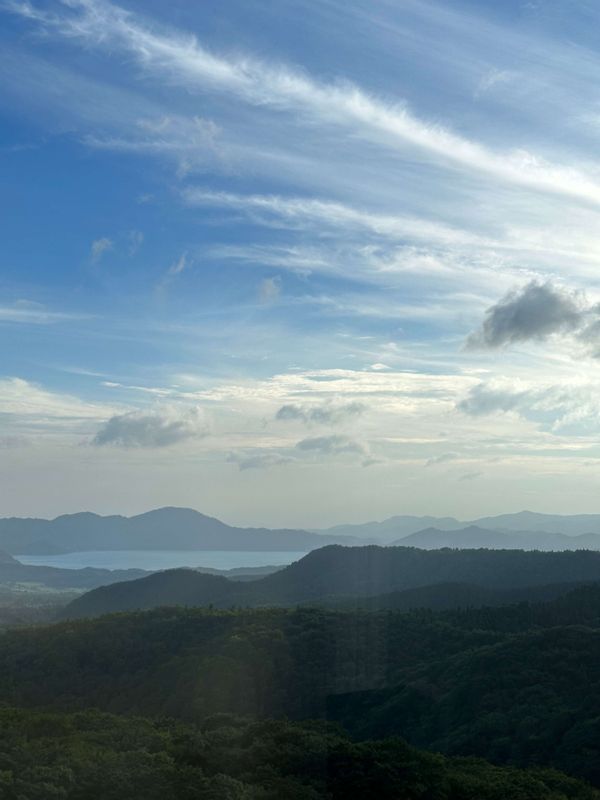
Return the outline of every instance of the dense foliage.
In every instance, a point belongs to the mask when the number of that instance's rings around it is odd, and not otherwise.
[[[262,778],[279,770],[274,741],[267,743],[257,779],[230,767],[237,757],[220,752],[232,790],[231,797],[344,797],[328,771],[323,785],[323,747],[330,770],[330,754],[342,747],[344,772],[363,774],[370,759],[387,774],[386,758],[393,751],[395,761],[413,757],[439,778],[420,780],[412,786],[370,796],[410,798],[554,797],[549,788],[522,788],[486,795],[475,777],[495,787],[491,766],[419,754],[388,737],[400,736],[414,746],[452,756],[479,756],[493,763],[517,768],[552,767],[600,786],[600,586],[588,584],[546,603],[439,611],[336,611],[320,608],[236,609],[165,608],[5,632],[0,650],[0,703],[29,710],[18,717],[26,725],[39,711],[68,713],[93,708],[114,713],[143,715],[147,721],[110,722],[161,737],[154,763],[174,772],[146,784],[173,786],[181,765],[170,741],[174,730],[206,731],[207,718],[226,712],[264,722],[217,724],[225,740],[235,728],[236,752],[252,745],[241,731],[251,731],[256,740],[276,734],[285,742],[302,740],[294,749],[303,769],[284,773],[286,794],[268,793]],[[289,785],[311,769],[310,755],[321,764],[321,784]],[[353,742],[317,723],[300,722],[312,718],[340,722],[354,738]],[[30,797],[95,797],[72,788]],[[519,770],[498,772],[498,781],[525,779]],[[68,738],[54,749],[74,758]],[[212,773],[205,773],[201,785],[210,798]],[[148,721],[165,718],[180,720],[167,728]],[[459,790],[446,782],[462,769]],[[26,733],[24,751],[31,752],[32,733]],[[148,755],[131,757],[131,770]],[[185,768],[205,767],[201,757]],[[561,789],[556,797],[581,796]],[[74,750],[81,753],[88,745],[79,741]],[[120,796],[111,787],[103,797]],[[108,753],[106,763],[110,765],[118,756]],[[286,717],[298,721],[297,725],[282,722]],[[69,723],[89,717],[76,714]],[[67,772],[75,768],[60,762]]]
[[[46,628],[11,631],[4,636],[0,650],[0,699],[12,704],[73,709],[92,705],[109,711],[173,715],[195,721],[208,714],[224,711],[262,716],[290,715],[296,718],[325,715],[327,694],[392,685],[400,679],[403,669],[437,658],[440,653],[456,653],[502,640],[500,633],[461,629],[434,618],[396,613],[339,613],[317,609],[216,611],[178,608],[109,616],[98,619],[69,622]]]
[[[359,736],[388,735],[400,732],[416,744],[449,753],[477,754],[497,762],[517,764],[551,763],[559,769],[582,776],[600,786],[600,630],[569,627],[553,628],[512,637],[504,642],[422,666],[408,673],[406,684],[378,692],[330,698],[330,712]]]
[[[47,714],[3,708],[0,712],[0,796],[5,800],[215,800],[344,800],[351,798],[376,798],[380,800],[579,800],[599,800],[600,794],[586,785],[551,770],[524,771],[512,768],[498,768],[477,759],[450,759],[416,750],[397,738],[376,742],[353,742],[337,730],[319,723],[251,722],[228,716],[207,719],[201,726],[188,726],[87,712],[70,715]]]

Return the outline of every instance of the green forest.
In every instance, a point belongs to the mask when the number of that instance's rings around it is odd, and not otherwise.
[[[0,652],[0,797],[15,800],[58,798],[336,798],[525,799],[600,798],[600,687],[600,586],[588,583],[545,602],[440,610],[335,610],[318,607],[221,609],[168,607],[3,631]]]
[[[417,750],[396,737],[379,741],[352,741],[336,727],[320,722],[252,721],[221,714],[194,726],[172,721],[152,721],[134,717],[119,717],[92,711],[70,714],[51,714],[3,708],[0,712],[0,796],[5,800],[48,800],[53,797],[74,800],[302,800],[361,798],[380,798],[384,800],[520,800],[598,800],[600,793],[588,786],[553,770],[500,768],[478,759],[445,757]]]

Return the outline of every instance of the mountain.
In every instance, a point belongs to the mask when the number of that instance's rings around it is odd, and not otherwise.
[[[431,527],[402,538],[392,543],[392,545],[410,546],[427,549],[452,548],[479,548],[541,550],[600,550],[600,534],[584,534],[571,536],[559,533],[520,531],[509,531],[484,528],[476,524],[457,530],[447,531]]]
[[[435,528],[442,531],[457,531],[472,526],[502,532],[533,532],[562,534],[568,536],[576,536],[586,534],[600,534],[600,515],[552,515],[526,511],[485,517],[468,521],[460,521],[452,517],[416,516],[404,515],[392,517],[383,521],[351,525],[340,525],[318,531],[322,534],[352,536],[361,539],[373,539],[382,543],[401,539],[428,528]]]
[[[194,550],[309,551],[330,544],[360,545],[375,541],[431,548],[434,535],[424,536],[422,531],[457,532],[458,538],[448,539],[438,536],[439,546],[544,549],[586,548],[600,550],[600,515],[559,516],[525,512],[482,518],[467,524],[452,517],[412,516],[396,516],[382,522],[337,526],[320,532],[291,529],[238,528],[190,509],[166,507],[131,517],[117,516],[102,516],[87,512],[60,516],[52,520],[15,518],[0,518],[0,548],[13,555],[44,555],[93,550]],[[503,541],[502,534],[517,534],[519,538]],[[494,532],[485,539],[484,530]],[[575,537],[576,541],[565,541],[567,537]],[[420,533],[414,540],[406,539]]]
[[[451,517],[401,515],[392,517],[380,522],[371,522],[356,524],[337,525],[324,530],[314,531],[324,535],[350,536],[360,539],[371,539],[382,542],[404,537],[422,530],[428,527],[434,527],[445,530],[457,530],[464,527],[465,523]]]
[[[87,512],[60,516],[52,520],[13,518],[0,518],[0,547],[12,554],[40,554],[106,550],[199,550],[306,551],[332,543],[354,543],[345,537],[337,535],[321,535],[305,531],[289,529],[273,530],[262,528],[236,528],[191,509],[165,507],[131,517],[115,516],[102,516]]]
[[[429,550],[400,547],[346,547],[332,545],[311,552],[301,559],[276,572],[254,581],[234,582],[222,576],[200,574],[191,570],[167,570],[138,580],[99,588],[78,598],[66,607],[64,615],[71,618],[100,615],[109,612],[177,605],[213,606],[223,608],[235,606],[291,606],[310,603],[322,604],[341,597],[366,597],[442,583],[464,583],[505,590],[522,587],[600,580],[600,553],[584,551],[546,552],[515,550]]]
[[[497,607],[517,603],[550,601],[570,592],[580,584],[574,583],[564,583],[534,586],[517,587],[512,589],[493,588],[467,583],[441,583],[432,585],[408,589],[379,595],[363,597],[344,597],[329,599],[326,605],[331,608],[340,609],[374,611],[389,610],[408,611],[419,609],[443,610],[485,608]]]
[[[492,530],[487,530],[474,525],[460,529],[448,531],[432,527],[424,529],[392,542],[392,546],[403,546],[427,549],[454,548],[468,549],[479,548],[507,549],[516,548],[521,549],[520,544],[508,534]]]
[[[473,522],[481,527],[501,530],[524,531],[533,531],[553,533],[560,533],[570,536],[592,533],[600,533],[600,515],[596,514],[564,515],[554,515],[525,511],[512,514],[505,514],[492,517],[484,517]]]

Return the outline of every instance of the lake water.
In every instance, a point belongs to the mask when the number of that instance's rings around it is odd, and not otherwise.
[[[276,566],[286,565],[303,557],[306,551],[146,551],[130,550],[132,551],[99,551],[77,552],[58,555],[15,555],[22,564],[49,566],[70,569],[78,569],[86,567],[104,568],[113,570],[135,568],[153,571],[181,567],[206,567],[224,570],[241,567]]]

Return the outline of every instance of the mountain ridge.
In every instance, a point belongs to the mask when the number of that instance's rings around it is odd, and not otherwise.
[[[600,550],[600,534],[593,533],[569,535],[542,531],[512,531],[484,528],[474,524],[461,529],[448,531],[430,527],[401,538],[391,543],[391,546],[411,546],[426,549],[453,548],[458,549],[484,548],[497,549],[513,549],[555,551],[572,550]]]
[[[344,524],[318,530],[320,534],[334,533],[338,535],[351,535],[360,538],[378,538],[381,542],[398,540],[430,527],[446,531],[460,530],[474,525],[481,528],[503,532],[523,532],[558,533],[569,536],[581,535],[595,533],[600,534],[600,514],[582,514],[568,515],[548,514],[524,510],[519,512],[480,517],[462,521],[450,516],[435,517],[437,516],[398,515],[379,521],[371,521],[355,524]]]
[[[546,552],[517,550],[427,550],[404,547],[346,547],[332,545],[313,551],[283,569],[256,580],[235,583],[222,576],[201,575],[190,570],[170,570],[153,574],[142,579],[95,589],[70,603],[61,615],[66,618],[97,616],[105,613],[168,606],[262,607],[319,604],[337,597],[367,597],[442,583],[469,583],[492,588],[512,589],[550,584],[600,581],[600,553],[589,551]]]
[[[13,555],[44,555],[53,552],[74,552],[112,550],[193,550],[306,551],[334,543],[360,543],[347,537],[314,533],[299,529],[238,528],[194,510],[171,507],[163,507],[129,517],[118,515],[103,516],[90,512],[62,515],[50,520],[31,518],[0,518],[0,548]]]

